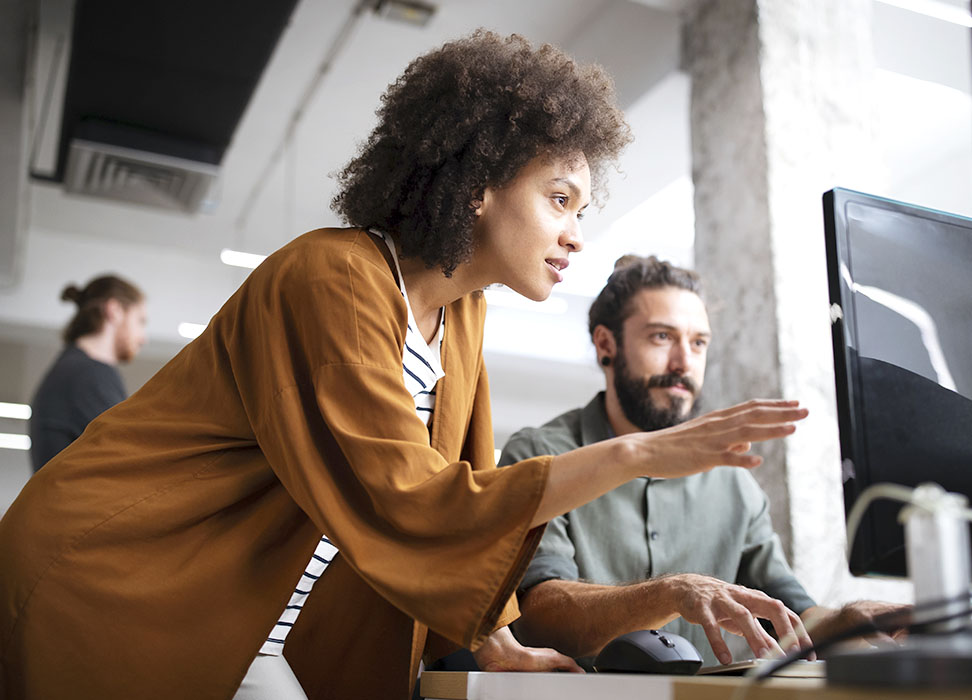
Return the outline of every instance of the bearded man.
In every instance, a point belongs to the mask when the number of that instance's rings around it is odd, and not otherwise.
[[[899,607],[862,600],[837,610],[816,605],[792,573],[771,523],[767,496],[747,470],[718,467],[708,472],[677,479],[638,478],[550,522],[519,590],[522,616],[514,630],[523,643],[552,647],[577,658],[593,656],[611,639],[636,629],[662,629],[686,637],[700,650],[705,666],[733,661],[724,631],[744,638],[756,657],[810,644],[807,627],[815,641]],[[631,432],[657,430],[688,423],[697,411],[711,333],[698,274],[651,257],[624,256],[589,311],[589,329],[607,385],[586,407],[569,411],[541,427],[520,430],[505,444],[500,466],[541,454],[557,454]]]

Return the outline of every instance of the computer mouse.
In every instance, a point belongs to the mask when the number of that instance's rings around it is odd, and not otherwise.
[[[653,630],[638,630],[618,637],[607,644],[596,657],[593,666],[599,672],[646,673],[678,675],[694,675],[702,665],[702,659],[697,649],[686,638],[665,631]]]

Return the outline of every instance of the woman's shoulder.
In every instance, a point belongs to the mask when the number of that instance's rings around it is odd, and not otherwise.
[[[299,236],[268,257],[256,270],[259,275],[281,285],[297,284],[302,287],[309,283],[324,284],[331,286],[351,285],[363,279],[370,285],[395,284],[394,275],[379,247],[381,241],[365,230],[354,228],[323,228],[310,231]]]

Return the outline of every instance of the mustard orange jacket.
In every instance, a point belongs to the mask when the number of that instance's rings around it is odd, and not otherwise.
[[[0,522],[0,697],[50,700],[100,698],[232,698],[249,664],[282,611],[323,531],[341,552],[316,585],[287,642],[285,654],[311,698],[408,698],[428,636],[475,648],[491,630],[517,617],[512,594],[541,534],[529,528],[546,483],[550,456],[496,469],[482,341],[485,302],[477,292],[446,307],[442,360],[444,372],[430,429],[417,416],[401,375],[407,310],[379,241],[365,231],[316,230],[298,238],[262,263],[211,321],[207,329],[130,398],[93,421],[82,436],[34,476]]]

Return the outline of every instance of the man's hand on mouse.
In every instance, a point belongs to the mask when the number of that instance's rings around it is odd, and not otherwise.
[[[800,617],[781,602],[760,591],[729,583],[707,576],[695,574],[674,574],[655,581],[663,582],[672,609],[687,621],[702,626],[716,656],[724,665],[732,662],[732,656],[721,634],[722,629],[745,638],[756,657],[778,656],[785,651],[810,647],[812,643]],[[779,643],[762,627],[757,618],[769,620],[776,632]]]
[[[583,669],[571,658],[549,648],[523,647],[514,637],[508,626],[493,632],[482,645],[473,654],[477,664],[482,671],[526,671],[530,672],[549,671],[565,671],[584,673]]]

